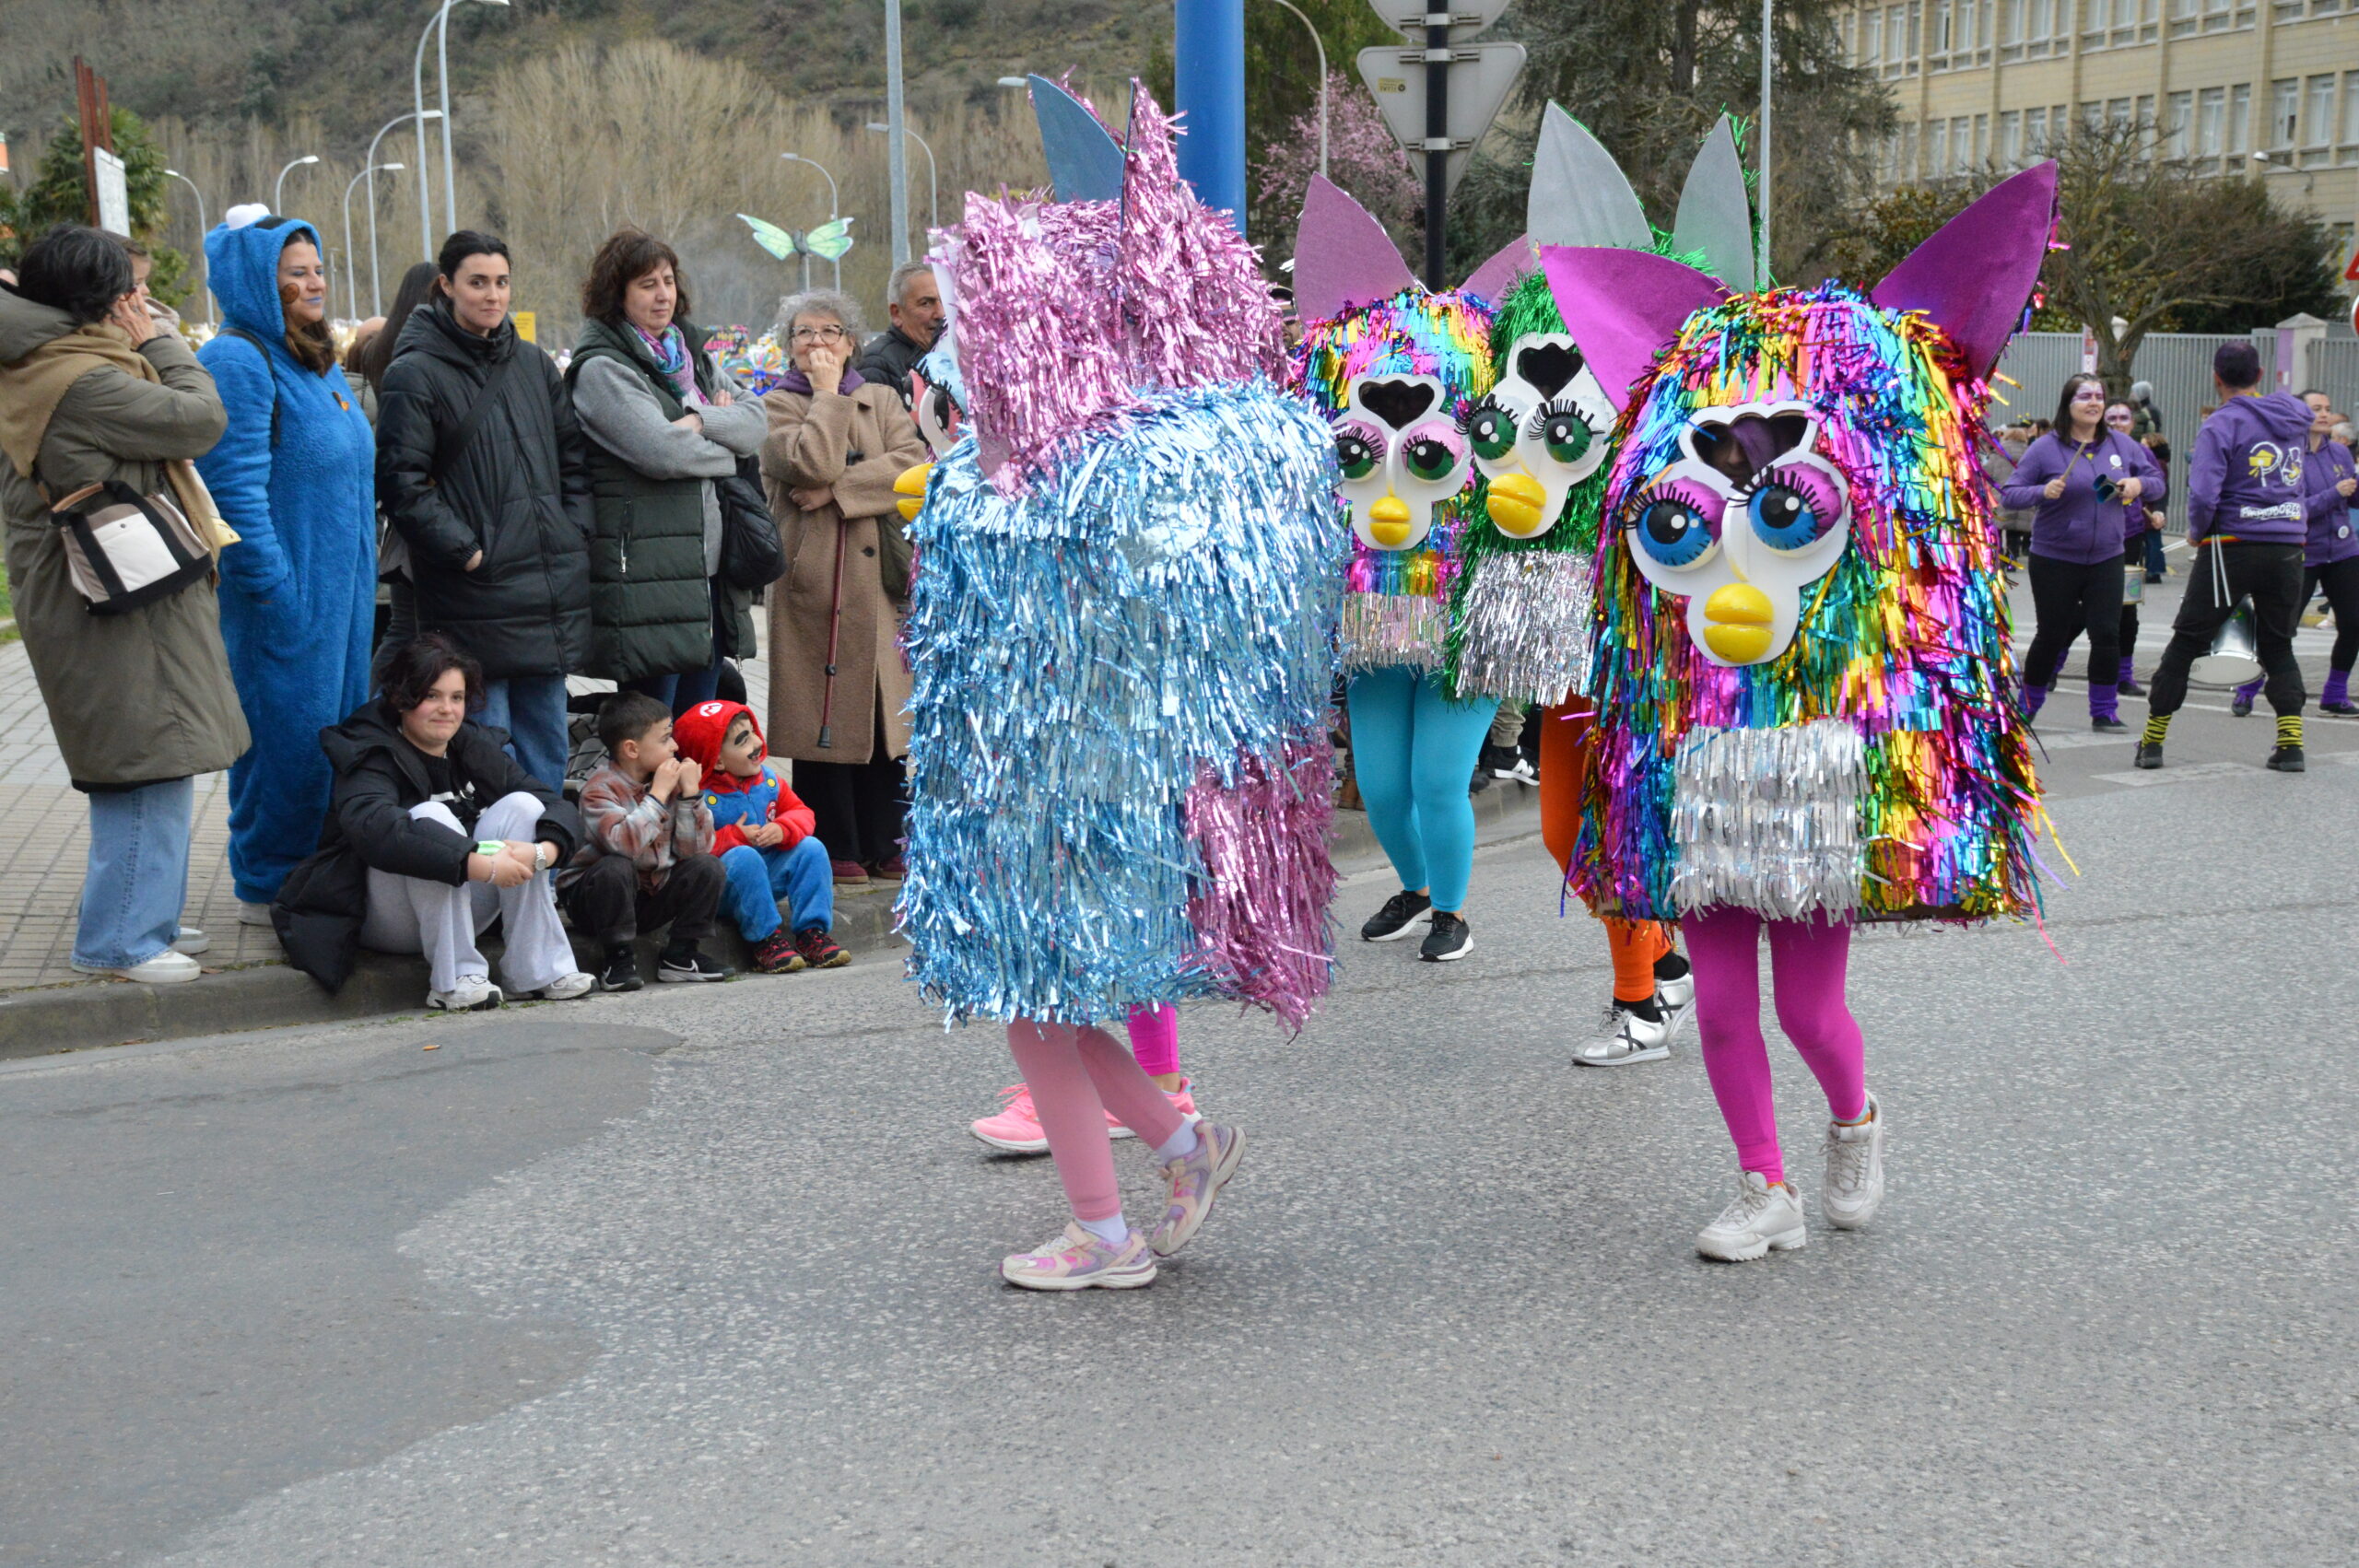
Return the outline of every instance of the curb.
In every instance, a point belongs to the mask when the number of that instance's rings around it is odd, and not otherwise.
[[[158,987],[109,978],[0,992],[0,1060],[32,1058],[94,1047],[421,1012],[429,982],[423,959],[363,952],[346,987],[334,995],[283,963],[260,964],[210,974],[193,983]],[[881,890],[846,895],[839,901],[832,935],[848,951],[866,954],[896,945],[892,898]],[[1536,790],[1523,784],[1500,783],[1471,798],[1478,826],[1503,823],[1536,810]],[[1330,834],[1331,857],[1339,863],[1381,853],[1364,813],[1339,811]],[[710,942],[724,963],[743,973],[749,950],[723,921]],[[641,971],[653,974],[657,943],[641,939]],[[596,955],[576,943],[583,969],[593,969]]]

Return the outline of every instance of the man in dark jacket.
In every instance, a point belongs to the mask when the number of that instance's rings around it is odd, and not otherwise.
[[[519,338],[509,317],[509,266],[504,241],[463,230],[442,247],[437,296],[405,323],[380,393],[376,489],[381,504],[410,551],[420,631],[443,631],[482,665],[486,685],[483,721],[508,731],[514,756],[529,775],[546,785],[562,783],[568,752],[565,676],[584,665],[592,641],[590,544],[594,523],[586,446],[567,389],[548,356]]]
[[[883,382],[895,387],[906,406],[912,402],[911,369],[933,347],[945,316],[940,297],[940,286],[927,263],[914,260],[897,266],[888,282],[889,330],[870,340],[851,365],[863,380]]]
[[[2184,704],[2191,661],[2209,650],[2215,636],[2242,599],[2251,600],[2257,651],[2267,676],[2267,696],[2278,718],[2276,744],[2265,766],[2276,771],[2303,772],[2304,681],[2292,647],[2301,606],[2307,515],[2305,477],[2306,439],[2313,416],[2307,403],[2287,392],[2260,394],[2259,354],[2248,341],[2223,345],[2214,355],[2215,381],[2223,401],[2198,434],[2187,477],[2188,536],[2198,554],[2171,637],[2151,682],[2148,721],[2134,758],[2139,768],[2159,768],[2171,716]]]

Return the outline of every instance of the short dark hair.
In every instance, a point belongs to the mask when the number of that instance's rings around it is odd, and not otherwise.
[[[617,755],[621,743],[638,740],[657,723],[670,721],[673,716],[668,706],[642,693],[623,691],[604,704],[598,713],[598,733],[610,756]]]
[[[487,254],[513,260],[506,242],[496,236],[477,230],[463,229],[449,235],[439,251],[436,264],[438,272],[446,282],[454,279],[459,267],[468,256]]]
[[[117,240],[95,228],[62,223],[50,228],[25,249],[17,265],[17,291],[22,298],[61,310],[82,325],[104,320],[116,301],[135,287],[132,261]]]
[[[2257,348],[2249,342],[2234,341],[2223,345],[2215,351],[2212,363],[2215,375],[2222,384],[2232,390],[2239,391],[2258,385],[2261,376],[2259,357]]]
[[[2069,432],[2071,428],[2071,406],[2078,391],[2084,386],[2094,384],[2102,386],[2102,379],[2093,373],[2084,371],[2075,373],[2067,378],[2060,392],[2052,427],[2060,432]]]
[[[679,255],[667,243],[637,228],[627,228],[609,237],[596,252],[581,287],[582,316],[616,327],[624,321],[624,301],[630,285],[664,263],[674,270],[677,294],[674,319],[676,323],[692,314],[688,290]]]
[[[467,708],[471,713],[480,710],[486,696],[481,665],[445,634],[430,631],[399,647],[388,660],[383,680],[383,695],[388,705],[397,713],[408,712],[423,702],[439,678],[450,671],[458,670],[464,677]]]

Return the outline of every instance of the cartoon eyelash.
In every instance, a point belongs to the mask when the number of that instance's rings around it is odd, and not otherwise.
[[[1526,420],[1524,432],[1527,439],[1536,440],[1541,439],[1549,418],[1560,415],[1570,415],[1587,421],[1587,415],[1579,404],[1571,398],[1561,395],[1541,404],[1532,410]]]
[[[1707,519],[1717,521],[1724,515],[1725,500],[1720,495],[1689,476],[1678,475],[1649,486],[1624,506],[1624,526],[1634,526],[1650,507],[1661,501],[1675,501],[1689,508]]]

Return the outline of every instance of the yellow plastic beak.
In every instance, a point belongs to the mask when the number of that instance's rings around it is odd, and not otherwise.
[[[1529,471],[1520,470],[1490,480],[1488,486],[1488,511],[1492,521],[1501,532],[1518,539],[1529,538],[1542,532],[1547,521],[1543,513],[1546,497],[1543,486]]]
[[[1758,661],[1768,651],[1775,612],[1766,593],[1747,582],[1724,584],[1710,595],[1704,607],[1708,623],[1704,638],[1714,654],[1734,665]]]
[[[1367,532],[1377,544],[1388,549],[1404,546],[1410,536],[1411,513],[1406,504],[1395,494],[1390,492],[1370,507],[1367,517]]]
[[[933,464],[929,462],[908,469],[896,478],[894,489],[898,498],[896,505],[904,521],[913,521],[921,509]]]

